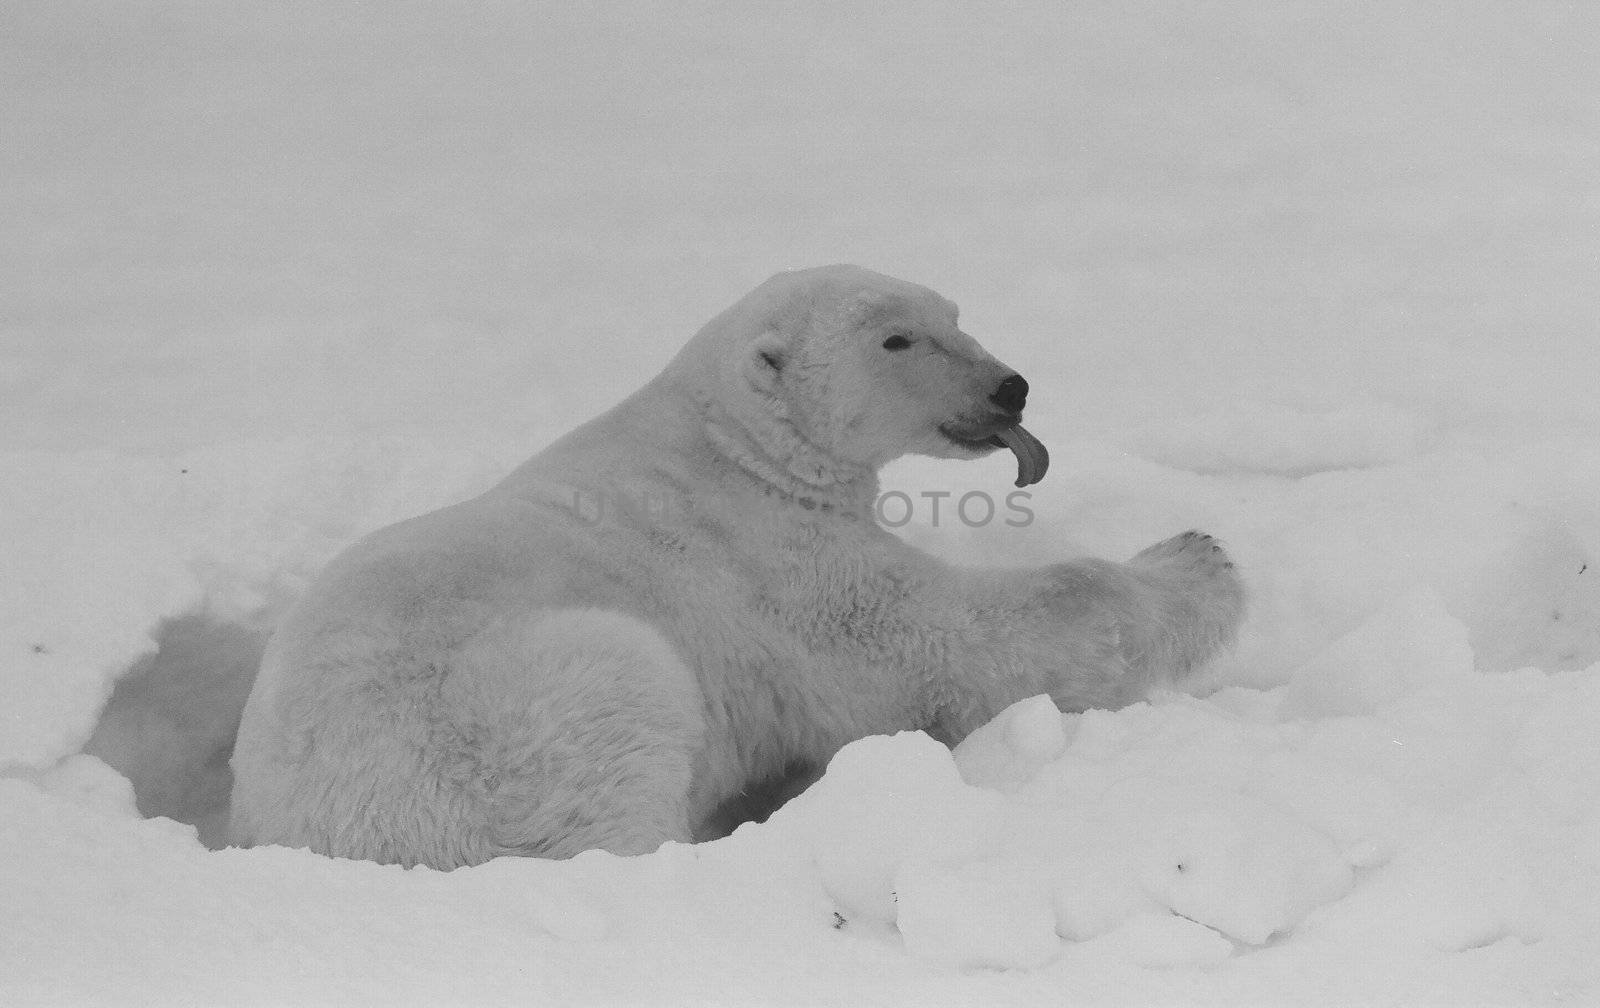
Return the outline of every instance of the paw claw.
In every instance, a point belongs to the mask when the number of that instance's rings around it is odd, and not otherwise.
[[[1136,557],[1138,562],[1163,566],[1178,565],[1202,576],[1214,576],[1233,570],[1234,566],[1223,544],[1212,535],[1196,530],[1190,530],[1151,546]]]

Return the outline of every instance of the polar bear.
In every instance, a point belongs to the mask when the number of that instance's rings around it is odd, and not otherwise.
[[[914,549],[874,521],[878,468],[906,452],[968,460],[1007,446],[1017,455],[1020,485],[1038,480],[1048,462],[1043,447],[1019,425],[1028,383],[958,328],[956,307],[928,289],[851,266],[780,273],[705,326],[658,376],[611,411],[567,434],[480,497],[376,532],[337,557],[273,635],[245,710],[234,755],[233,842],[302,846],[331,855],[448,869],[508,854],[563,858],[594,847],[629,855],[715,834],[719,810],[758,783],[825,762],[850,740],[916,728],[952,745],[1016,700],[1046,692],[1065,710],[1124,705],[1203,662],[1233,636],[1243,605],[1242,585],[1220,544],[1193,531],[1149,548],[1124,565],[1091,558],[1022,570],[956,568]]]

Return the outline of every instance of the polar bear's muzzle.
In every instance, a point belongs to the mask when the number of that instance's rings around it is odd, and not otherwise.
[[[1048,449],[1019,423],[990,424],[986,430],[964,429],[958,430],[947,424],[939,428],[941,434],[952,442],[973,451],[997,448],[1008,448],[1017,459],[1018,466],[1017,487],[1025,487],[1041,481],[1049,465]]]
[[[1016,458],[1018,465],[1017,487],[1025,487],[1041,481],[1048,468],[1049,454],[1044,445],[1021,425],[1020,421],[1029,389],[1028,383],[1020,374],[1012,373],[1000,381],[988,398],[990,402],[1005,411],[1002,415],[977,422],[962,421],[957,425],[947,424],[940,427],[940,433],[949,440],[969,450],[977,452],[995,448],[1008,448]]]

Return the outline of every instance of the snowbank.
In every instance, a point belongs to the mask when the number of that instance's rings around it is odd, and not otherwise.
[[[867,739],[845,749],[814,788],[761,826],[746,826],[725,841],[632,859],[592,854],[565,863],[503,861],[449,875],[334,861],[291,850],[206,852],[189,826],[138,818],[126,782],[96,759],[71,754],[155,617],[200,603],[244,613],[271,590],[288,592],[359,524],[374,524],[472,492],[492,464],[430,444],[236,446],[172,458],[57,458],[36,504],[9,512],[10,532],[41,544],[94,543],[101,553],[56,549],[32,568],[37,588],[8,600],[25,618],[7,627],[10,717],[0,786],[7,1003],[1040,1003],[1067,994],[1097,1003],[1520,1003],[1599,989],[1591,936],[1600,925],[1600,670],[1589,540],[1559,514],[1580,488],[1599,488],[1600,453],[1567,446],[1557,480],[1534,509],[1512,503],[1557,474],[1553,455],[1421,459],[1347,474],[1308,489],[1306,478],[1252,483],[1249,503],[1218,502],[1241,486],[1077,443],[1060,454],[1075,461],[1078,492],[1059,528],[1147,540],[1200,519],[1223,518],[1259,601],[1244,644],[1212,677],[1234,683],[1198,698],[1183,693],[1121,711],[1062,715],[1043,697],[1018,703],[951,752],[918,733]],[[955,555],[1004,541],[1002,529],[917,530]],[[118,489],[121,506],[87,505]]]

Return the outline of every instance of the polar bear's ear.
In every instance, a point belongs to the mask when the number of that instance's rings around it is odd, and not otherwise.
[[[779,376],[788,362],[787,348],[778,333],[769,333],[756,340],[751,347],[747,361],[747,369],[753,382],[759,387],[768,388],[777,383]]]

